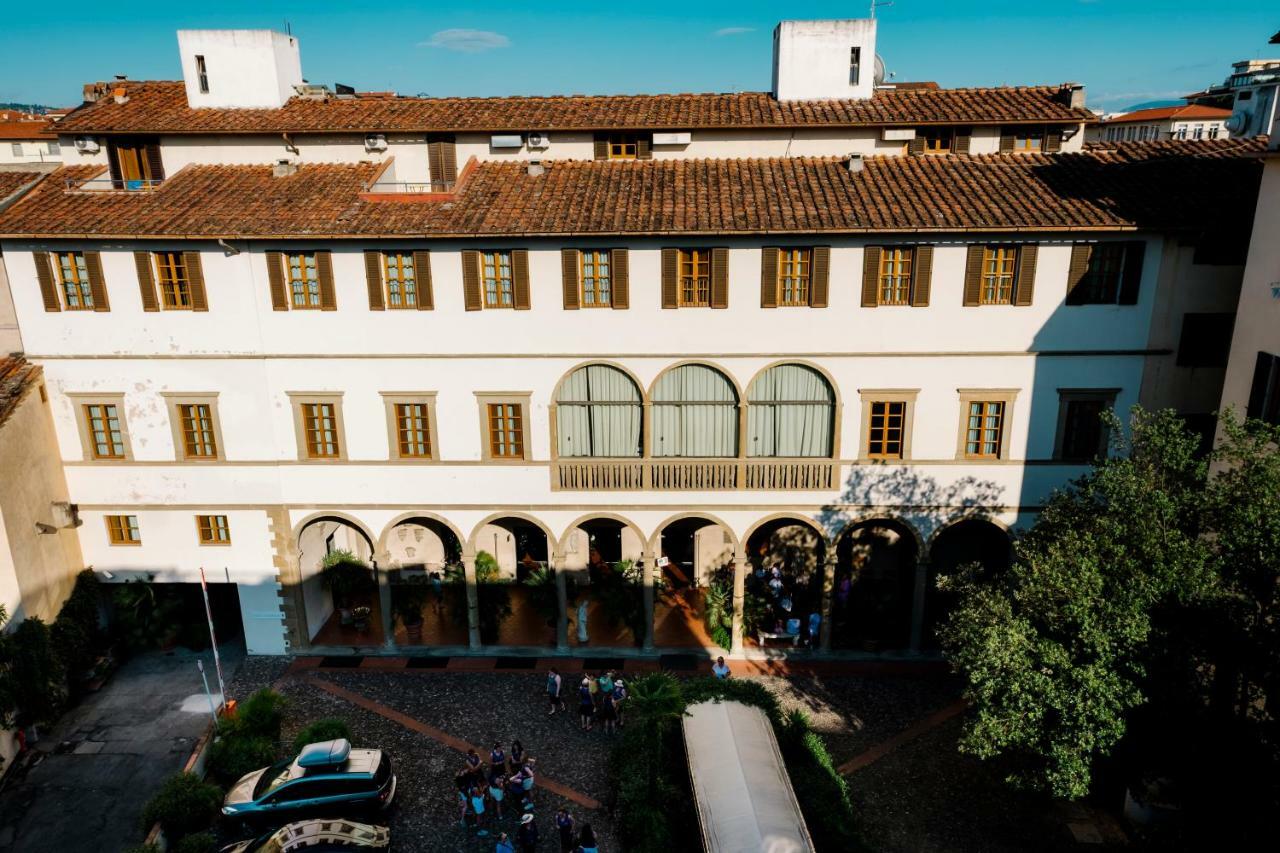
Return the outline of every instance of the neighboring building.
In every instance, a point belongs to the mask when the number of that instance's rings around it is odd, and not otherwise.
[[[8,628],[31,616],[52,622],[73,586],[75,574],[83,567],[75,507],[70,504],[42,369],[19,358],[0,356],[0,601],[9,616]],[[6,767],[16,752],[13,731],[0,729],[0,767]]]
[[[1232,407],[1237,413],[1263,419],[1273,424],[1280,424],[1280,242],[1275,238],[1280,232],[1280,136],[1273,136],[1265,158],[1249,250],[1237,312],[1230,358],[1222,398],[1222,408]]]
[[[1146,109],[1109,115],[1088,130],[1089,141],[1116,142],[1165,140],[1169,139],[1192,140],[1227,138],[1230,134],[1224,126],[1231,113],[1229,109],[1187,104],[1186,105]]]
[[[13,164],[47,163],[61,161],[61,155],[56,134],[51,129],[51,119],[45,116],[23,114],[15,111],[0,111],[0,168]]]
[[[1233,63],[1232,72],[1221,85],[1211,87],[1185,97],[1189,104],[1227,109],[1232,113],[1225,126],[1234,137],[1273,136],[1280,135],[1280,110],[1276,107],[1280,97],[1280,59],[1254,59]]]
[[[152,573],[161,582],[217,581],[236,585],[251,653],[417,643],[455,647],[699,647],[711,643],[702,619],[706,588],[727,572],[734,589],[734,654],[770,640],[773,618],[747,636],[749,568],[781,563],[794,578],[792,613],[822,613],[824,647],[897,653],[929,647],[941,607],[932,579],[962,562],[1008,560],[1007,528],[1026,522],[1105,445],[1098,413],[1142,403],[1204,415],[1216,407],[1226,361],[1212,344],[1238,299],[1242,260],[1230,236],[1247,231],[1260,170],[1258,141],[1170,141],[1082,150],[1088,112],[1079,86],[961,89],[880,87],[874,77],[874,24],[864,21],[782,25],[775,40],[775,93],[431,99],[364,95],[303,84],[296,38],[271,32],[182,32],[183,81],[99,83],[57,129],[69,162],[0,213],[0,242],[28,358],[43,366],[88,563],[120,580]],[[474,581],[479,551],[491,552],[511,585],[512,617],[486,626],[487,587],[463,609],[447,594],[428,610],[422,640],[393,624],[391,607],[405,578],[455,565]],[[338,602],[320,580],[320,562],[333,549],[348,549],[378,565],[378,594]],[[645,620],[632,628],[595,589],[641,561]],[[553,633],[527,586],[542,563],[577,581],[587,621],[580,639],[574,590],[562,583]],[[373,608],[368,634],[341,624],[358,603]]]

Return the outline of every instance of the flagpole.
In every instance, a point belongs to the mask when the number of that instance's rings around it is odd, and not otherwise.
[[[206,613],[220,695],[221,707],[225,707],[227,699],[225,686],[212,614],[204,568],[200,567],[201,587]]]

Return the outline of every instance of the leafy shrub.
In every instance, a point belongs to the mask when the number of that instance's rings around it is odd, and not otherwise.
[[[171,848],[171,853],[217,853],[218,849],[216,839],[211,833],[201,832],[192,835],[188,835]]]
[[[283,695],[268,688],[263,688],[254,693],[239,707],[233,727],[234,733],[266,738],[272,741],[278,741],[287,700]]]
[[[270,765],[277,759],[274,742],[267,738],[233,730],[215,742],[210,748],[206,767],[209,776],[225,787],[229,787],[246,774]]]
[[[728,649],[732,642],[732,601],[731,586],[721,582],[713,582],[708,586],[705,598],[705,623],[713,642],[722,648]]]
[[[314,722],[303,728],[296,736],[293,743],[293,751],[296,755],[308,744],[338,739],[351,739],[351,732],[346,722],[338,718],[325,718]]]
[[[48,626],[37,617],[30,617],[19,623],[15,629],[4,637],[2,646],[3,682],[0,692],[7,704],[1,711],[8,712],[10,707],[16,707],[16,723],[20,726],[48,723],[56,719],[61,711],[65,697],[65,673],[54,651]],[[0,626],[8,616],[0,609]]]
[[[496,557],[487,551],[482,550],[476,553],[475,564],[476,583],[481,583],[497,581],[500,575],[500,566]]]
[[[823,741],[810,727],[808,717],[799,709],[787,715],[779,734],[780,746],[790,778],[803,782],[796,789],[797,799],[816,847],[820,850],[858,850],[866,848],[855,829],[856,819],[846,780],[839,774]]]
[[[102,643],[101,616],[101,584],[92,570],[86,568],[77,575],[72,591],[62,606],[51,628],[51,639],[55,652],[72,684],[92,669]]]
[[[222,792],[216,785],[202,781],[197,775],[189,773],[180,773],[168,778],[160,789],[144,807],[142,818],[144,831],[156,822],[160,823],[167,839],[172,843],[176,843],[186,836],[203,830],[209,827],[218,813],[223,800]]]

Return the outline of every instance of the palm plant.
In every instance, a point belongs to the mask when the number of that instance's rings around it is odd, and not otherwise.
[[[707,589],[705,597],[705,615],[704,620],[713,642],[722,648],[728,649],[732,641],[732,601],[730,588],[725,582],[713,581]]]

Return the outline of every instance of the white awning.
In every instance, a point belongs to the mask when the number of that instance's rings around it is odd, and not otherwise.
[[[798,805],[767,715],[760,709],[735,702],[706,702],[691,706],[682,723],[696,804],[707,852],[714,853],[812,853],[814,847]]]

